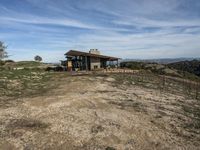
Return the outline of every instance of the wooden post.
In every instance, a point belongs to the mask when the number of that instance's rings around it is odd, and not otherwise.
[[[87,56],[85,56],[85,61],[86,67],[86,71],[88,71],[88,67]]]
[[[118,73],[118,59],[117,61],[117,66],[116,69]]]

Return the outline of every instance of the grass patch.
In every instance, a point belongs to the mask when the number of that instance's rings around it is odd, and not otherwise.
[[[104,128],[100,125],[94,125],[93,127],[92,125],[91,132],[91,133],[95,133],[96,134],[100,132],[103,132],[104,130]]]
[[[166,78],[165,76],[161,76],[156,74],[144,71],[143,71],[136,74],[116,74],[112,76],[117,80],[114,82],[115,86],[119,87],[124,84],[141,86],[147,88],[153,89],[157,89],[161,91],[162,92],[167,92],[178,95],[184,96],[188,98],[193,98],[199,100],[200,100],[200,85],[197,81],[195,85],[195,83],[191,81],[182,79],[179,80],[171,78]]]
[[[131,108],[135,110],[137,112],[141,112],[146,113],[146,106],[143,104],[139,102],[129,99],[127,100],[123,100],[115,102],[117,101],[111,101],[110,104],[116,105],[120,107],[120,109],[126,109]]]
[[[41,65],[42,63],[34,61],[21,61],[17,62],[9,64],[9,65],[13,65],[15,67],[37,67]]]
[[[43,129],[48,127],[49,125],[40,121],[36,120],[28,119],[12,119],[14,120],[10,120],[10,122],[7,127],[7,128],[12,130],[13,129]]]
[[[177,95],[184,96],[186,100],[184,101],[186,102],[182,102],[178,105],[180,105],[184,114],[188,119],[187,121],[183,121],[183,122],[182,126],[187,130],[194,133],[199,134],[200,132],[200,95],[200,91],[199,84],[197,83],[191,82],[187,80],[178,80],[171,78],[167,78],[154,74],[148,73],[143,73],[145,72],[138,74],[130,74],[132,75],[124,74],[117,74],[112,76],[116,79],[116,80],[114,84],[119,87],[123,86],[123,84],[129,85],[135,86],[133,85],[140,86],[151,89],[155,89],[160,90],[161,93],[169,93]],[[136,103],[130,100],[128,101],[129,100],[122,102],[118,103],[114,102],[115,105],[119,105],[123,108],[129,107],[133,107],[136,111],[141,109],[142,108],[146,108],[140,104],[136,102]],[[160,116],[164,116],[168,115],[162,112],[163,108],[158,108]],[[187,102],[187,99],[191,99],[193,102],[192,106],[189,100]]]
[[[2,126],[5,126],[5,128],[2,128],[4,129],[0,131],[0,138],[10,137],[10,136],[15,138],[19,138],[21,137],[28,131],[32,132],[43,131],[51,125],[48,123],[43,122],[39,120],[28,118],[20,118],[18,119],[13,119],[9,120],[5,125],[5,122],[0,122],[1,127]]]
[[[182,107],[185,113],[185,115],[191,118],[185,125],[185,128],[190,129],[188,130],[194,131],[198,130],[198,133],[200,133],[200,103],[198,103],[198,105],[193,106],[183,105]]]
[[[23,69],[24,70],[13,70],[9,71],[7,70],[1,71],[0,78],[0,96],[15,97],[23,96],[33,94],[36,92],[36,93],[40,91],[43,92],[44,89],[47,88],[48,85],[45,84],[51,79],[51,74],[48,73],[43,71],[35,71]]]
[[[53,83],[54,77],[53,79],[54,75],[53,73],[46,72],[42,70],[41,70],[21,69],[23,70],[5,70],[1,71],[0,76],[0,107],[6,107],[12,105],[12,101],[22,97],[29,97],[43,94],[53,88],[56,87],[56,82]]]

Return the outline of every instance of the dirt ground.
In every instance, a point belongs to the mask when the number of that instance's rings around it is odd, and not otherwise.
[[[0,109],[0,149],[23,149],[27,150],[38,149],[48,149],[73,150],[80,149],[99,150],[103,149],[108,150],[155,149],[200,149],[200,129],[195,127],[189,128],[191,121],[195,116],[190,113],[185,113],[184,108],[193,107],[197,105],[195,99],[187,99],[183,96],[159,91],[161,90],[147,88],[133,84],[118,84],[118,81],[112,76],[86,76],[67,76],[58,81],[60,85],[55,89],[53,89],[41,95],[16,99],[15,101],[20,101],[15,105]]]

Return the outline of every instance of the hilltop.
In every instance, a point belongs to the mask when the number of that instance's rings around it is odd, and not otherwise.
[[[15,69],[44,69],[50,65],[45,63],[34,61],[20,61],[16,62],[12,60],[7,60],[5,61],[0,61],[0,69],[12,69],[10,70]]]
[[[200,77],[200,60],[194,60],[190,61],[184,61],[173,63],[168,64],[167,66],[170,68],[176,69],[181,71],[185,71],[196,75]]]
[[[151,63],[166,64],[174,63],[184,61],[191,61],[195,59],[195,60],[199,60],[200,62],[200,58],[162,58],[158,59],[124,59],[123,62],[140,62]]]
[[[138,71],[126,70],[131,72],[127,73],[125,68],[120,74],[115,72],[111,73],[100,71],[96,71],[85,74],[62,72],[50,72],[43,69],[33,69],[47,64],[32,62],[9,62],[15,67],[6,68],[1,70],[0,77],[0,149],[59,149],[63,150],[68,149],[77,150],[81,149],[85,150],[92,149],[113,150],[126,149],[198,149],[200,145],[200,102],[199,82],[195,81],[186,80],[182,76],[176,79],[161,75],[164,72],[175,75],[181,76],[178,71],[174,72],[174,69],[167,68],[167,66],[159,64],[131,62],[126,64],[129,67]],[[4,66],[10,67],[7,63]],[[17,67],[21,69],[13,69]],[[112,67],[109,71],[112,72]]]
[[[195,99],[195,88],[188,89],[181,83],[168,79],[163,85],[163,80],[159,76],[144,74],[97,74],[82,76],[74,76],[64,73],[52,73],[24,70],[16,70],[11,73],[1,75],[1,83],[0,88],[5,89],[0,98],[0,149],[30,149],[34,148],[39,149],[59,149],[63,150],[68,149],[76,150],[81,149],[86,150],[91,149],[114,150],[127,148],[128,149],[199,149],[200,131],[199,121],[200,117],[199,110],[199,100]]]
[[[145,62],[141,62],[133,61],[123,62],[121,63],[121,67],[130,68],[130,69],[139,70],[151,71],[151,72],[162,75],[168,75],[170,76],[184,78],[194,80],[200,80],[199,76],[200,72],[200,61],[196,60],[191,60],[193,61],[183,61],[174,63],[164,64],[155,63]]]

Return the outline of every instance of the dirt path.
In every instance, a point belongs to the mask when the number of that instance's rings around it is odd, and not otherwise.
[[[22,99],[23,103],[21,103],[16,106],[0,110],[0,149],[77,149],[105,149],[109,150],[116,149],[193,149],[200,149],[200,143],[199,145],[200,135],[199,130],[192,131],[184,128],[186,123],[193,117],[185,114],[182,107],[186,98],[150,89],[143,88],[135,85],[116,85],[115,79],[107,76],[79,76],[74,77],[68,77],[61,79],[59,87],[41,96],[30,98],[26,98]],[[191,99],[187,105],[196,103]]]

